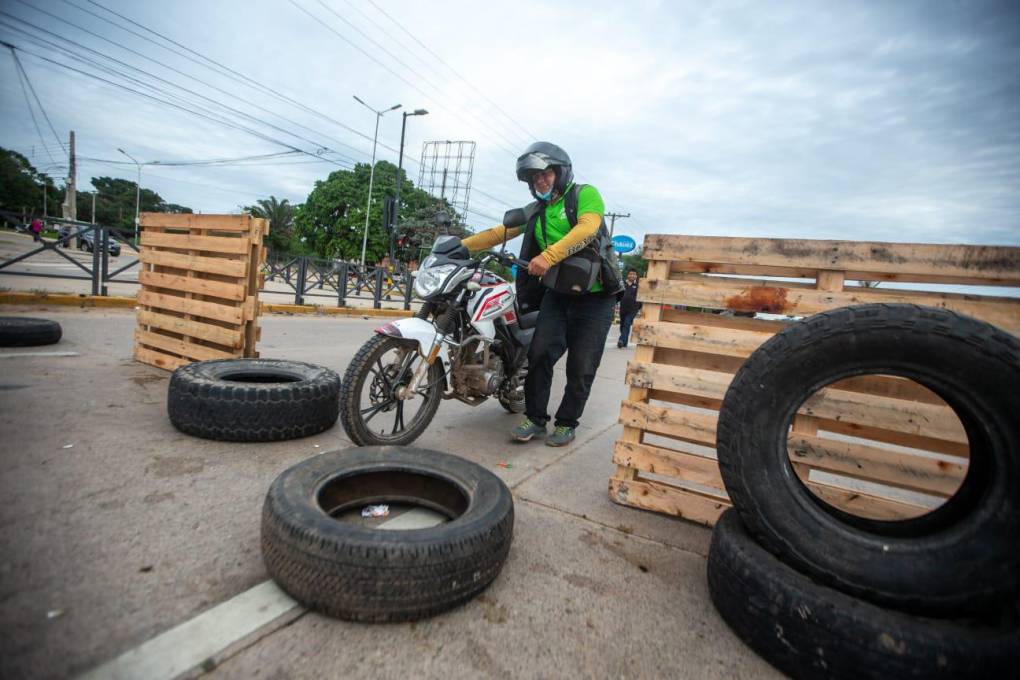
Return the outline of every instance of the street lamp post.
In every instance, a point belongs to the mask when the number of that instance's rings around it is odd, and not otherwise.
[[[377,140],[378,134],[379,122],[382,116],[387,112],[400,108],[401,104],[397,104],[387,109],[379,110],[375,110],[354,94],[353,98],[359,103],[366,107],[376,115],[375,134],[374,132],[373,143],[372,162],[370,172],[370,180],[366,210],[366,214],[360,262],[361,266],[364,266],[366,252],[372,189],[373,187]]]
[[[394,212],[394,228],[396,229],[399,225],[400,199],[400,195],[402,176],[402,166],[406,127],[406,118],[412,116],[427,115],[428,111],[424,109],[417,109],[411,113],[405,112],[402,113],[402,122],[401,135],[398,160],[398,170],[396,184]],[[391,261],[394,260],[393,247],[394,234],[390,233],[390,251]]]
[[[141,164],[135,159],[122,149],[118,148],[117,150],[136,164],[137,168],[136,195],[136,208],[134,236],[134,240],[136,247],[138,243],[139,219],[140,187]]]

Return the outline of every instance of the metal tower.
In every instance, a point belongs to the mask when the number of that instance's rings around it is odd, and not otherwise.
[[[423,144],[418,187],[433,196],[445,199],[465,220],[469,204],[470,190],[476,146],[474,141],[428,141]]]

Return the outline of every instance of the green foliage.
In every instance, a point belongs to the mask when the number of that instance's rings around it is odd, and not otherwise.
[[[301,241],[295,238],[294,223],[296,208],[286,199],[279,201],[276,197],[271,195],[269,199],[259,199],[254,206],[243,206],[242,211],[248,212],[256,217],[268,219],[270,223],[270,232],[266,243],[274,253],[313,254]]]
[[[46,186],[47,215],[62,216],[61,206],[65,196],[65,188],[56,186],[51,177],[37,171],[24,156],[14,151],[0,148],[0,209],[19,212],[24,208],[31,214],[39,216],[43,215],[43,186]],[[106,177],[93,177],[91,182],[96,194],[96,222],[128,231],[133,230],[136,198],[136,182]],[[155,192],[143,187],[139,193],[140,212],[191,213],[191,209],[185,206],[167,202]],[[76,195],[77,200],[78,218],[83,221],[91,220],[92,192],[78,191]]]
[[[294,219],[294,232],[297,238],[321,257],[356,261],[360,260],[365,223],[365,212],[371,168],[369,164],[357,164],[353,170],[339,170],[331,173],[326,180],[317,182],[303,205],[297,207]],[[401,187],[399,236],[406,238],[406,245],[398,249],[398,259],[404,261],[417,258],[417,246],[424,242],[430,246],[438,229],[433,224],[434,214],[443,208],[453,217],[454,225],[450,231],[459,235],[467,234],[462,218],[451,209],[447,202],[436,199],[411,184],[404,173]],[[369,229],[366,253],[366,263],[375,263],[389,253],[389,234],[383,225],[383,208],[386,196],[396,196],[397,166],[380,160],[376,165],[369,220]]]
[[[637,270],[639,277],[643,277],[647,274],[648,261],[643,258],[642,253],[642,249],[639,248],[629,253],[620,255],[619,259],[622,264],[624,273],[632,268]]]
[[[135,213],[136,193],[136,183],[128,180],[106,177],[93,177],[91,182],[96,191],[96,222],[126,230],[133,229]],[[139,191],[139,212],[192,213],[190,208],[167,202],[155,192],[144,187]],[[77,197],[79,218],[84,220],[91,216],[91,194],[79,191]]]
[[[26,211],[31,215],[42,216],[44,204],[43,185],[47,192],[46,201],[48,214],[59,214],[59,207],[64,198],[64,190],[55,185],[51,177],[37,171],[24,155],[11,150],[0,148],[0,209],[16,212]]]

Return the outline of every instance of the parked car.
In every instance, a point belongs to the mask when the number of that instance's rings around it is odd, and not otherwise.
[[[89,252],[93,252],[95,245],[95,231],[88,231],[81,235],[79,249]],[[115,256],[119,256],[121,252],[121,246],[112,233],[108,233],[108,242],[107,246],[109,254]]]

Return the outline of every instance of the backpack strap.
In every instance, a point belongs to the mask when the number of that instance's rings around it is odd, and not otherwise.
[[[580,190],[586,185],[574,184],[569,192],[564,198],[564,206],[569,225],[572,229],[578,223],[578,214],[579,196]]]

